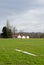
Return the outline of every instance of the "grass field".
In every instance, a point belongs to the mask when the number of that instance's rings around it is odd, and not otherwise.
[[[0,39],[0,65],[44,65],[44,39]],[[14,49],[17,49],[29,52],[37,55],[38,56],[33,56],[29,55],[19,52],[18,52]]]

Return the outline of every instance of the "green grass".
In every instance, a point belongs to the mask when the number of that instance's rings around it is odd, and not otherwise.
[[[0,39],[0,65],[44,65],[44,39]],[[16,52],[15,49],[18,49],[29,52],[37,55],[37,56],[34,57],[30,55],[24,54],[20,52]]]

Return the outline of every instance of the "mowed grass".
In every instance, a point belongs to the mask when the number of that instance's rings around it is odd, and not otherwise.
[[[44,39],[0,39],[0,65],[44,65]],[[15,51],[15,49],[17,49],[29,52],[34,54],[38,56],[33,56],[25,54],[24,54],[20,52]]]

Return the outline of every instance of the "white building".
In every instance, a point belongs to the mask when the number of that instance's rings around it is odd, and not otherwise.
[[[18,35],[17,38],[21,38],[21,35]]]
[[[25,39],[27,37],[23,36],[22,35],[22,39]]]
[[[24,36],[18,35],[17,38],[28,39],[29,39],[29,36],[22,35]]]
[[[26,36],[27,39],[29,39],[29,36]]]

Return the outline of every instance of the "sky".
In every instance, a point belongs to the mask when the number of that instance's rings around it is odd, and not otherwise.
[[[21,31],[28,32],[44,32],[44,0],[0,0],[0,33],[2,30],[3,26],[5,26],[8,19],[10,25],[12,26],[10,27],[16,27],[18,31],[23,30]]]

